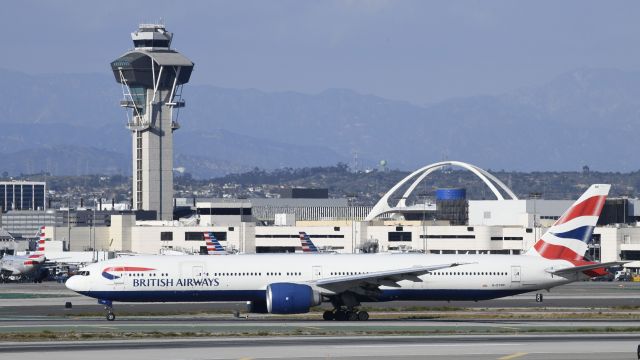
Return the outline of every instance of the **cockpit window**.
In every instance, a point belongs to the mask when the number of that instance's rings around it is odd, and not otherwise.
[[[82,276],[89,276],[90,274],[90,272],[88,271],[80,271],[76,274]]]

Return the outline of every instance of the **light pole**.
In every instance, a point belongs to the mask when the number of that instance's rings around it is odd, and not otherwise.
[[[542,194],[541,192],[533,192],[529,194],[529,198],[534,200],[533,201],[533,213],[534,219],[533,217],[534,238],[534,243],[538,240],[537,233],[538,233],[537,228],[538,224],[537,219],[537,215],[536,200],[541,198]],[[521,245],[523,245],[522,250],[524,250],[524,244]]]
[[[92,248],[92,258],[93,262],[97,262],[96,241],[96,237],[95,220],[96,216],[97,200],[98,199],[94,198],[94,203],[92,221],[91,219],[92,231],[92,243],[93,241]]]
[[[426,255],[427,253],[427,226],[426,221],[427,201],[428,197],[425,188],[425,192],[421,194],[418,194],[418,199],[421,199],[423,203],[422,220],[422,233],[423,251]]]
[[[353,215],[351,218],[351,243],[352,253],[356,253],[356,226],[355,221]],[[347,197],[348,207],[349,207],[353,206],[354,200],[358,197],[354,194],[347,194],[346,197]]]
[[[67,237],[68,242],[67,247],[68,247],[68,251],[71,251],[71,234],[70,215],[70,197],[68,197],[67,205],[67,216],[68,234],[68,239]]]

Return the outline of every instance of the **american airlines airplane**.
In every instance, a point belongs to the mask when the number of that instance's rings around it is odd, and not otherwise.
[[[113,259],[89,265],[65,282],[68,288],[81,294],[95,298],[106,307],[107,320],[114,320],[113,302],[181,302],[247,301],[251,312],[279,314],[309,313],[311,307],[330,301],[334,309],[323,313],[324,320],[368,320],[369,313],[357,310],[362,302],[409,300],[486,300],[554,287],[587,278],[607,274],[605,268],[622,262],[598,263],[586,260],[584,256],[611,185],[600,184],[591,186],[524,255],[343,254],[258,254],[231,256],[142,256]]]
[[[319,251],[317,247],[315,245],[311,240],[309,235],[304,232],[299,232],[299,238],[301,242],[301,246],[303,253],[318,253]]]
[[[39,229],[36,235],[38,238],[37,249],[33,254],[24,256],[10,255],[5,255],[0,258],[0,280],[5,281],[11,277],[17,278],[35,273],[39,270],[45,261],[45,257],[44,253],[45,249],[45,237],[44,226]],[[48,271],[46,272],[43,271],[34,277],[34,282],[41,282],[43,278],[48,275]]]
[[[205,243],[206,241],[207,253],[209,255],[227,255],[229,254],[220,243],[215,236],[216,235],[212,232],[208,232],[204,234]]]

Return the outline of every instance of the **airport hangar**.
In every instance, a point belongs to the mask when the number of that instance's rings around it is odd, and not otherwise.
[[[80,251],[123,252],[156,254],[171,251],[199,253],[205,249],[204,232],[213,232],[226,249],[245,253],[286,252],[301,252],[299,232],[306,232],[318,247],[341,253],[408,251],[435,254],[473,254],[480,253],[503,254],[519,254],[530,247],[559,216],[572,204],[573,200],[518,199],[509,188],[491,174],[471,164],[453,161],[447,161],[428,165],[418,170],[397,184],[374,206],[349,206],[348,199],[308,198],[252,199],[176,199],[177,206],[191,209],[192,215],[173,221],[151,220],[136,220],[135,213],[111,214],[107,225],[91,227],[49,226],[46,231],[52,249]],[[636,226],[638,199],[608,199],[600,221],[603,225],[596,228],[589,255],[598,261],[640,260],[640,227]],[[435,199],[417,199],[412,194],[432,171],[451,166],[461,167],[472,172],[490,188],[497,200],[466,200],[463,189],[438,189]],[[392,197],[402,192],[400,199]],[[389,199],[398,202],[390,206]]]

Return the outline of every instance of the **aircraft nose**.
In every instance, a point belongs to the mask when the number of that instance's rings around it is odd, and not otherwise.
[[[82,286],[83,280],[82,282],[82,277],[78,275],[74,275],[67,279],[65,283],[65,286],[69,289],[73,291],[78,292],[83,291]]]

